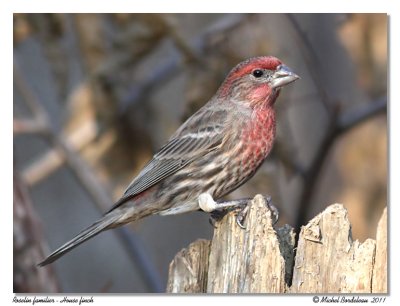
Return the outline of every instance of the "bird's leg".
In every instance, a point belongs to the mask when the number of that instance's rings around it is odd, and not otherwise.
[[[220,202],[216,202],[213,200],[216,206],[214,210],[210,212],[210,222],[215,228],[215,223],[219,221],[230,211],[234,210],[238,210],[236,222],[242,228],[244,228],[243,223],[248,210],[248,204],[251,198],[244,198],[242,199],[235,200]],[[209,202],[213,198],[208,198]]]
[[[216,202],[209,193],[201,193],[198,199],[199,206],[203,211],[211,213],[210,219],[210,223],[215,227],[215,222],[219,221],[227,212],[233,209],[237,209],[244,210],[247,204],[250,199],[244,199],[236,200],[221,202]],[[241,215],[239,219],[237,217],[237,222],[239,226],[243,228],[243,224],[238,221],[244,221],[244,216]],[[239,213],[238,216],[239,218]]]
[[[199,206],[203,211],[211,213],[210,219],[210,223],[215,227],[215,222],[221,220],[224,215],[229,211],[234,210],[238,210],[236,221],[241,228],[245,228],[243,224],[249,209],[248,203],[251,201],[251,198],[246,198],[235,200],[220,202],[216,202],[209,193],[203,193],[198,197]],[[272,215],[274,225],[278,220],[279,216],[279,212],[275,206],[271,204],[271,196],[266,196],[268,197],[264,197],[267,205]]]

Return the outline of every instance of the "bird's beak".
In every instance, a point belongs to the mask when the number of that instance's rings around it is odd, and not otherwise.
[[[272,76],[271,85],[272,88],[279,88],[284,86],[295,81],[300,78],[300,77],[293,72],[292,72],[290,68],[284,65],[280,65]]]

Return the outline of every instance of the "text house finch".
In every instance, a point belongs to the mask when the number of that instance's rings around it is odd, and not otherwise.
[[[270,56],[260,56],[243,61],[233,68],[211,100],[188,119],[172,136],[169,140],[154,156],[130,184],[123,195],[103,217],[83,231],[70,241],[60,247],[38,265],[43,266],[49,264],[85,241],[105,230],[117,227],[152,214],[166,215],[183,213],[200,209],[210,212],[217,209],[219,202],[214,202],[236,189],[252,177],[270,152],[274,142],[276,129],[274,105],[281,88],[299,78],[277,58]]]

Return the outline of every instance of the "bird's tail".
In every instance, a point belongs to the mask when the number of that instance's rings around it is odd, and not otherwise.
[[[81,232],[75,237],[60,247],[48,256],[48,257],[38,264],[38,266],[44,266],[51,263],[67,253],[82,243],[98,234],[103,231],[109,228],[113,223],[119,219],[118,215],[111,214],[107,214],[101,219],[90,226],[86,229]]]

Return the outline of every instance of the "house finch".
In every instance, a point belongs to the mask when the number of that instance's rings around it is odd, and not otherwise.
[[[187,120],[173,135],[169,140],[153,157],[128,187],[123,195],[102,218],[55,251],[38,265],[43,266],[49,264],[80,244],[103,231],[131,222],[152,214],[166,215],[183,213],[200,209],[209,212],[219,208],[219,203],[213,200],[220,199],[240,186],[252,177],[272,149],[276,130],[274,104],[282,87],[299,78],[277,58],[269,56],[260,56],[243,61],[233,68],[211,100]]]

